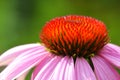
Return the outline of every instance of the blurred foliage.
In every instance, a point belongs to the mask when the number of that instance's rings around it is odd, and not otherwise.
[[[73,14],[90,16],[98,19],[104,22],[108,28],[110,37],[111,38],[111,42],[116,44],[120,45],[120,36],[119,38],[120,32],[120,0],[0,0],[0,53],[1,53],[10,48],[17,45],[31,43],[35,42],[39,42],[39,34],[41,29],[44,25],[46,22],[55,17],[60,16],[68,15]]]
[[[98,19],[104,22],[108,28],[110,37],[111,38],[111,42],[116,44],[120,45],[120,36],[119,38],[120,30],[120,15],[119,17],[120,11],[120,4],[119,6],[120,1],[118,0],[0,0],[0,53],[1,53],[10,48],[17,45],[30,43],[35,42],[39,42],[39,34],[41,29],[44,25],[46,22],[55,17],[60,16],[68,15],[73,14],[90,16]]]

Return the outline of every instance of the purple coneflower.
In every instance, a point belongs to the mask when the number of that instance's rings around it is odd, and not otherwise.
[[[0,56],[0,66],[7,65],[7,66],[0,74],[0,80],[11,80],[15,79],[20,80],[24,80],[27,74],[30,70],[30,69],[34,67],[34,69],[32,73],[31,80],[120,80],[120,78],[119,74],[116,70],[115,68],[120,68],[120,47],[116,45],[109,43],[109,39],[107,30],[105,26],[102,22],[90,17],[71,15],[70,16],[66,16],[60,17],[53,19],[47,23],[46,24],[43,28],[41,33],[40,34],[40,38],[42,42],[43,43],[37,43],[27,44],[15,47],[7,51]]]

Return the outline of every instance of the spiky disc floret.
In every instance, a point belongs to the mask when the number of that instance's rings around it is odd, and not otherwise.
[[[60,55],[66,56],[66,55],[71,56],[82,57],[80,56],[86,57],[84,56],[89,56],[94,53],[94,54],[99,50],[107,43],[108,43],[109,37],[108,39],[108,34],[107,30],[105,26],[102,22],[90,17],[82,16],[70,15],[68,16],[59,17],[54,19],[53,19],[47,23],[46,24],[43,28],[41,33],[40,34],[40,38],[41,40],[50,51],[55,54]]]

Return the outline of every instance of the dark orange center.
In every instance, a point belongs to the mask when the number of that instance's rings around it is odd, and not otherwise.
[[[71,15],[70,16],[66,16],[60,17],[53,19],[47,23],[46,24],[43,28],[41,34],[40,33],[40,38],[41,40],[50,51],[55,54],[60,55],[67,56],[65,55],[76,57],[83,57],[90,56],[92,54],[96,54],[98,50],[100,50],[107,42],[108,44],[109,39],[107,30],[105,26],[102,22],[90,17],[81,16]]]

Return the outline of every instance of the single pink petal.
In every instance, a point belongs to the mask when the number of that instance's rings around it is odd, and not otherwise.
[[[98,54],[101,56],[114,65],[120,68],[120,47],[109,43],[110,44],[108,44],[103,47],[104,48],[100,50]]]
[[[8,64],[12,61],[18,56],[27,51],[35,48],[42,47],[39,43],[32,43],[34,44],[29,44],[18,46],[15,47],[10,49],[2,54],[0,57],[0,66],[3,66]]]
[[[57,65],[52,74],[50,80],[76,80],[75,75],[74,67],[74,63],[73,58],[67,57],[69,56],[66,56],[62,58]]]
[[[70,57],[68,57],[68,61],[65,67],[65,69],[64,69],[65,71],[64,71],[65,73],[63,73],[65,75],[63,76],[63,80],[76,80],[76,78],[75,79],[74,62],[72,57],[70,58]],[[62,65],[62,64],[61,64]],[[64,67],[63,68],[64,68]],[[61,74],[62,74],[62,73]]]
[[[6,69],[2,71],[1,74],[1,79],[4,79],[9,80],[14,79],[18,77],[30,69],[36,65],[45,57],[50,55],[51,54],[44,49],[46,48],[41,48],[35,51],[33,51],[29,52],[31,51],[26,52],[23,54],[22,54],[15,59],[9,66],[5,68]]]
[[[96,78],[92,69],[88,63],[84,58],[77,58],[76,60],[75,67],[75,71],[77,80],[96,80]]]
[[[61,59],[61,57],[57,56],[54,57],[49,61],[45,64],[43,65],[45,66],[38,66],[41,68],[37,70],[40,70],[38,74],[36,76],[34,80],[50,80],[50,78],[49,78],[51,75],[56,66]],[[42,65],[42,64],[41,63],[41,65]]]
[[[94,66],[94,70],[97,77],[97,80],[119,80],[120,78],[119,74],[117,72],[112,66],[113,65],[111,65],[104,59],[99,56],[94,56],[93,58],[92,56],[92,61]]]
[[[113,48],[115,48],[115,50],[120,51],[120,46],[110,43],[107,44],[107,45]],[[119,53],[120,55],[120,52]]]
[[[65,78],[66,69],[67,63],[68,65],[68,60],[70,60],[69,63],[71,60],[69,59],[72,59],[66,56],[62,58],[58,63],[51,76],[50,80],[64,80],[65,79],[64,76]],[[74,70],[74,66],[73,64],[73,69],[71,70]],[[71,73],[73,74],[75,73]],[[75,75],[71,75],[73,76]],[[67,68],[67,70],[68,70],[68,69]],[[70,77],[71,77],[71,76],[70,75]]]

